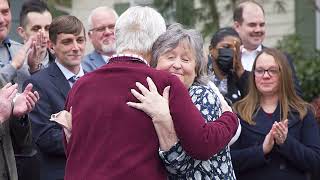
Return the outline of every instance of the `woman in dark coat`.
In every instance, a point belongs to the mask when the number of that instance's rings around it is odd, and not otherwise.
[[[314,114],[311,110],[310,105],[304,101],[296,94],[291,74],[291,70],[283,54],[274,49],[264,49],[257,57],[253,66],[253,72],[250,76],[250,83],[248,93],[246,97],[235,104],[235,109],[241,119],[242,131],[238,140],[231,148],[232,161],[236,174],[238,180],[244,179],[275,180],[281,179],[300,180],[307,179],[307,174],[320,170],[320,137]]]

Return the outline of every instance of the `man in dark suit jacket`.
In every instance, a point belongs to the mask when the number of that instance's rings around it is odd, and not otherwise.
[[[46,3],[42,1],[25,1],[22,6],[20,13],[19,19],[20,25],[17,29],[18,33],[24,42],[26,44],[29,39],[32,39],[35,43],[31,45],[31,50],[28,56],[28,59],[35,59],[37,63],[35,71],[30,73],[33,74],[44,68],[48,67],[50,63],[54,62],[55,58],[52,54],[48,49],[48,45],[49,37],[48,29],[52,21],[52,16],[48,7]],[[26,154],[25,156],[16,156],[17,166],[18,173],[19,179],[27,179],[38,180],[39,172],[39,160],[37,156],[37,152],[34,144],[31,151],[29,149],[30,154]]]
[[[75,81],[75,80],[83,75],[83,71],[80,63],[84,54],[85,42],[85,36],[83,24],[74,16],[61,16],[55,19],[54,19],[49,28],[49,35],[52,47],[55,53],[56,59],[49,67],[31,76],[31,78],[25,82],[31,82],[34,84],[34,88],[40,93],[40,100],[33,111],[29,114],[32,122],[33,137],[40,153],[40,158],[41,162],[40,171],[42,180],[59,180],[64,178],[65,154],[63,144],[63,133],[61,128],[57,123],[50,121],[50,116],[64,109],[64,105],[68,92]]]
[[[88,36],[94,48],[94,51],[84,57],[82,64],[83,67],[86,72],[89,72],[94,70],[107,63],[108,63],[110,57],[116,52],[115,45],[115,39],[114,28],[116,21],[118,17],[117,13],[112,9],[103,5],[102,7],[98,7],[93,10],[89,16],[88,21],[89,30],[88,32]]]
[[[83,59],[82,65],[86,72],[90,72],[106,64],[106,62],[103,58],[101,54],[100,54],[95,50],[89,54],[86,55]]]

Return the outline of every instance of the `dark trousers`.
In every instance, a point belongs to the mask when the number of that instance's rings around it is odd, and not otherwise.
[[[40,161],[39,156],[36,150],[33,151],[36,151],[29,155],[20,155],[15,157],[17,166],[18,178],[20,180],[40,180]]]

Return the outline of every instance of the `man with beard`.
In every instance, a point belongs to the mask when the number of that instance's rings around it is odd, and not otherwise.
[[[115,53],[115,38],[114,29],[116,21],[118,17],[117,13],[112,9],[108,7],[104,6],[103,7],[99,7],[93,10],[89,16],[88,21],[89,26],[89,30],[88,35],[91,41],[94,48],[94,51],[89,54],[85,56],[82,64],[85,71],[88,72],[92,71],[109,62],[109,58]]]
[[[265,37],[265,24],[266,26],[265,20],[265,16],[263,7],[255,1],[245,1],[238,4],[235,9],[233,14],[234,26],[235,30],[237,31],[240,37],[242,42],[241,55],[241,62],[243,66],[243,72],[241,76],[239,76],[240,80],[242,78],[248,79],[249,72],[253,71],[252,70],[253,63],[255,59],[258,54],[264,47],[262,43]],[[293,72],[293,77],[295,85],[296,92],[301,98],[302,94],[301,87],[300,87],[291,58],[286,54],[289,63]]]

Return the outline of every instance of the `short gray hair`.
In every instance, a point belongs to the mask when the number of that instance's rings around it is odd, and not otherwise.
[[[161,35],[158,38],[153,45],[152,50],[152,59],[150,63],[151,67],[156,67],[159,57],[164,54],[176,48],[179,44],[179,43],[184,41],[187,42],[195,56],[196,65],[195,69],[196,75],[195,82],[206,85],[208,83],[208,79],[206,74],[206,67],[207,63],[204,56],[203,45],[203,39],[201,34],[197,31],[193,29],[184,29],[182,25],[178,23],[175,23],[168,27],[167,31]]]
[[[116,21],[118,19],[118,15],[116,11],[113,9],[109,7],[105,6],[100,6],[102,7],[98,7],[94,9],[93,9],[88,17],[88,25],[89,29],[90,29],[94,28],[92,26],[92,17],[97,13],[102,11],[109,12],[113,13],[115,17]]]
[[[120,53],[126,50],[130,50],[136,52],[143,53],[147,53],[151,51],[152,46],[154,42],[166,29],[165,21],[161,15],[155,10],[149,7],[134,6],[136,7],[131,7],[124,12],[119,18],[116,23],[115,28],[116,43],[117,53]]]

